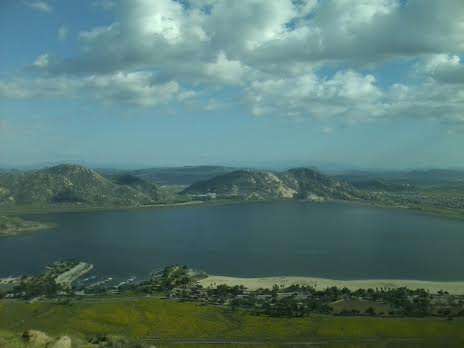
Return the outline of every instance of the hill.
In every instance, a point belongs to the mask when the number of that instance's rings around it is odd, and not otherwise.
[[[353,199],[357,197],[358,193],[356,189],[348,183],[341,181],[339,181],[331,177],[312,169],[302,168],[295,169],[291,169],[283,174],[283,179],[289,186],[294,188],[298,193],[297,198],[307,199],[315,195],[325,198],[346,199]]]
[[[36,171],[0,174],[0,205],[30,205],[73,204],[102,206],[109,205],[121,205],[134,206],[152,203],[158,199],[158,187],[151,183],[145,183],[142,179],[132,180],[126,176],[115,182],[111,181],[92,170],[82,166],[74,165],[60,165]]]
[[[209,194],[213,193],[219,196],[230,197],[234,196],[249,199],[271,199],[294,198],[317,200],[321,200],[330,198],[343,199],[355,199],[357,194],[357,190],[349,184],[334,179],[311,169],[305,168],[298,168],[282,172],[255,171],[249,170],[240,170],[217,176],[211,179],[195,183],[182,192],[186,194],[197,195]]]
[[[217,176],[211,179],[202,181],[195,183],[182,192],[188,194],[201,194],[214,193],[221,196],[242,196],[260,198],[292,198],[297,192],[289,187],[274,173],[261,171],[240,170]]]

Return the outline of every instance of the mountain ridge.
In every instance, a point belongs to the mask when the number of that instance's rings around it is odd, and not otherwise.
[[[357,199],[357,190],[350,184],[336,180],[313,169],[305,168],[296,168],[281,172],[262,171],[252,170],[238,170],[206,180],[195,183],[190,186],[183,191],[184,194],[198,195],[213,194],[224,197],[230,197],[234,196],[249,199],[291,199],[295,198],[302,199],[318,200],[331,199]]]

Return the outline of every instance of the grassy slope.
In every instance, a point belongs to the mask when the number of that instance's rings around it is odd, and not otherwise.
[[[388,338],[423,338],[428,340],[440,338],[446,338],[464,344],[464,320],[447,321],[436,319],[392,319],[319,316],[297,319],[274,318],[253,316],[242,312],[228,312],[220,308],[189,303],[177,303],[164,300],[146,298],[135,300],[128,298],[122,298],[118,300],[103,299],[92,302],[74,302],[70,305],[62,305],[42,302],[31,304],[7,301],[0,302],[0,331],[13,332],[21,332],[26,329],[32,328],[44,331],[53,335],[67,334],[74,335],[86,335],[102,333],[118,334],[133,337],[159,337],[163,339],[196,339],[283,340],[301,340],[327,338],[331,339],[344,338],[355,339],[371,337]]]

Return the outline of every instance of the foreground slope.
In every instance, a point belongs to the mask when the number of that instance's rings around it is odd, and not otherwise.
[[[329,342],[341,342],[343,346],[365,339],[376,342],[373,346],[379,347],[381,343],[393,338],[400,339],[395,346],[403,346],[409,339],[414,342],[446,344],[454,347],[464,343],[464,321],[458,319],[451,321],[430,318],[416,319],[353,317],[314,316],[303,318],[276,318],[249,315],[240,311],[228,311],[222,308],[209,306],[202,306],[190,303],[179,303],[153,298],[140,298],[117,297],[102,299],[97,298],[74,301],[68,304],[60,304],[49,302],[39,302],[31,304],[22,302],[0,301],[0,332],[21,333],[25,330],[32,328],[56,335],[69,334],[83,337],[101,334],[114,334],[137,338],[146,338],[163,341],[178,343],[199,340],[199,346],[202,340],[217,340],[227,342],[253,341],[290,342],[308,342],[322,340]]]

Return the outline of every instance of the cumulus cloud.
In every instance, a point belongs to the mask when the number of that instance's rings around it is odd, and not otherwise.
[[[105,103],[122,103],[145,107],[163,104],[173,100],[182,101],[192,97],[194,95],[188,91],[184,91],[176,81],[162,82],[157,81],[151,73],[139,72],[127,73],[119,72],[114,74],[104,75],[92,75],[79,78],[61,77],[30,79],[15,79],[8,81],[0,81],[0,99],[23,99],[46,98],[92,98]]]
[[[165,67],[163,63],[169,60],[171,64],[184,64],[186,57],[196,65],[211,63],[221,53],[230,60],[237,61],[258,70],[268,70],[272,67],[302,63],[336,61],[353,64],[371,63],[399,57],[412,57],[422,54],[463,51],[464,47],[464,10],[460,0],[448,0],[443,2],[416,0],[404,2],[397,0],[384,0],[298,1],[284,0],[280,1],[252,0],[244,2],[228,1],[208,1],[209,11],[205,10],[205,1],[191,1],[184,5],[180,2],[169,0],[150,1],[146,0],[125,0],[118,9],[118,21],[106,27],[93,28],[81,33],[83,54],[73,59],[63,61],[53,69],[58,72],[105,72],[130,68]],[[111,55],[111,62],[106,58]]]
[[[213,80],[218,79],[225,83],[236,84],[242,84],[244,75],[247,69],[243,66],[241,62],[237,60],[229,60],[223,52],[219,52],[216,62],[208,63],[206,65],[206,75]]]
[[[315,74],[308,74],[301,76],[275,80],[257,81],[251,84],[248,91],[248,102],[254,115],[259,116],[270,114],[303,117],[308,116],[319,119],[327,119],[340,118],[347,122],[370,121],[382,118],[398,118],[407,117],[425,119],[439,119],[449,122],[464,122],[464,89],[455,84],[451,85],[443,84],[432,80],[419,85],[407,86],[400,84],[395,84],[388,88],[380,88],[371,74],[363,75],[351,70],[338,72],[331,78],[319,77]]]
[[[464,8],[461,0],[336,0],[328,1],[306,0],[252,0],[244,1],[196,0],[177,1],[169,0],[123,0],[119,1],[102,0],[93,2],[95,6],[114,11],[116,19],[112,24],[87,29],[79,33],[80,52],[75,57],[61,58],[49,53],[42,54],[30,65],[36,75],[35,83],[47,86],[45,95],[64,92],[52,88],[50,84],[66,82],[74,93],[84,93],[84,87],[91,91],[94,97],[102,101],[117,101],[150,107],[163,103],[194,98],[198,89],[238,88],[251,113],[258,116],[271,114],[289,116],[325,118],[343,117],[352,120],[370,120],[383,117],[431,117],[461,120],[463,112],[463,93],[458,85],[464,81],[462,57],[464,50]],[[378,83],[375,70],[390,62],[401,63],[417,74],[414,83],[394,83],[390,86]],[[15,79],[0,84],[0,94],[21,97],[43,93],[32,91]],[[5,85],[11,87],[11,91],[5,91]]]
[[[383,92],[375,85],[375,78],[371,75],[362,75],[353,71],[349,70],[337,72],[331,79],[321,78],[313,73],[288,78],[272,79],[253,82],[248,90],[249,100],[254,114],[258,116],[268,113],[273,114],[278,113],[289,116],[310,116],[320,118],[328,118],[338,116],[343,116],[355,119],[365,119],[376,116],[382,106]]]
[[[44,1],[26,1],[25,4],[29,7],[37,11],[45,13],[50,13],[53,11],[53,7],[48,3]]]
[[[83,87],[95,90],[96,97],[104,101],[108,100],[144,106],[152,106],[164,103],[180,95],[181,91],[179,84],[175,81],[171,81],[164,83],[157,83],[151,74],[141,72],[129,73],[124,73],[120,72],[115,74],[106,76],[93,76],[83,80]]]
[[[419,70],[420,70],[435,80],[446,83],[460,83],[464,84],[464,63],[458,55],[438,54],[428,57],[423,63],[419,64]]]

